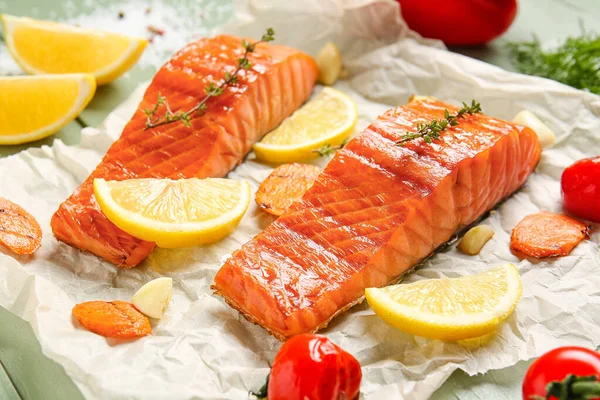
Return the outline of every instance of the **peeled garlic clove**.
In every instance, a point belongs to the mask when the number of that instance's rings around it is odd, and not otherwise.
[[[409,99],[409,103],[417,102],[421,101],[425,101],[429,99],[433,99],[432,97],[428,96],[416,95],[412,95]]]
[[[147,283],[140,288],[133,297],[132,300],[133,305],[141,312],[146,315],[153,318],[161,318],[163,315],[171,299],[172,293],[172,278],[162,277],[153,280]]]
[[[349,71],[345,68],[343,66],[340,74],[339,79],[346,79],[349,75]]]
[[[534,131],[537,135],[541,145],[544,148],[551,146],[554,144],[556,137],[553,131],[537,117],[534,114],[527,110],[523,110],[514,117],[512,122],[521,125],[528,127]]]
[[[316,60],[319,70],[319,76],[318,78],[319,82],[325,85],[333,85],[339,78],[342,72],[342,58],[341,53],[337,46],[333,42],[328,42],[319,52],[316,58]]]
[[[470,229],[463,237],[457,247],[460,251],[466,254],[471,255],[476,255],[480,252],[483,247],[493,236],[494,232],[489,226],[485,225],[480,225]]]

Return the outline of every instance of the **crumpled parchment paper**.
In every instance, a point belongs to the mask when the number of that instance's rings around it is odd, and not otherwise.
[[[438,42],[426,41],[408,30],[399,17],[395,1],[325,1],[283,2],[256,0],[236,3],[237,18],[222,31],[259,36],[267,26],[275,26],[278,41],[315,53],[325,41],[335,40],[342,49],[350,78],[335,85],[355,99],[361,116],[357,132],[389,107],[405,103],[412,94],[432,95],[451,102],[478,100],[489,115],[510,120],[521,109],[530,109],[556,131],[559,139],[553,148],[545,150],[540,164],[524,188],[499,207],[486,221],[497,233],[477,257],[464,256],[453,248],[437,255],[404,280],[409,282],[425,278],[459,276],[480,272],[509,261],[519,265],[525,291],[517,309],[489,344],[477,349],[414,337],[392,329],[375,316],[365,303],[336,318],[324,333],[358,358],[363,367],[362,399],[427,399],[458,367],[471,375],[505,367],[561,345],[597,346],[600,342],[600,261],[598,233],[578,246],[570,256],[536,263],[520,261],[509,252],[509,232],[523,216],[541,210],[561,211],[559,179],[563,168],[579,158],[600,154],[600,97],[546,80],[514,74],[472,59],[447,52]],[[34,149],[0,160],[0,195],[21,204],[37,218],[45,232],[42,247],[34,256],[20,257],[0,254],[0,305],[30,322],[46,355],[60,363],[88,399],[245,399],[248,390],[260,388],[280,343],[212,295],[209,286],[223,260],[273,220],[252,205],[236,232],[216,245],[176,250],[157,249],[138,269],[123,270],[55,240],[48,225],[52,214],[97,164],[112,141],[116,140],[144,92],[143,86],[109,116],[99,129],[85,129],[81,146],[69,147],[56,140],[53,146]],[[84,330],[71,318],[71,309],[78,301],[128,299],[143,283],[163,275],[174,279],[174,295],[165,317],[154,325],[154,335],[139,340],[123,342],[106,339]],[[271,168],[254,161],[252,155],[229,176],[248,180],[255,190]]]

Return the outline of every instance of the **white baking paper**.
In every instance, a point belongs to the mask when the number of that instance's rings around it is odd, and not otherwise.
[[[397,3],[384,1],[325,1],[281,2],[258,0],[236,4],[238,14],[227,31],[258,36],[267,25],[276,27],[278,41],[315,53],[323,42],[334,40],[341,46],[350,78],[335,85],[357,101],[361,129],[389,107],[405,103],[411,94],[431,95],[450,102],[478,100],[489,115],[510,120],[519,110],[530,109],[558,133],[555,147],[544,151],[540,164],[524,188],[499,207],[486,221],[497,233],[477,257],[459,254],[453,248],[436,256],[406,278],[407,282],[443,276],[454,277],[480,272],[509,261],[517,264],[523,280],[524,294],[516,310],[489,345],[476,349],[409,336],[384,324],[364,303],[336,318],[324,333],[359,359],[363,370],[362,399],[427,399],[458,367],[471,375],[506,367],[564,344],[594,347],[600,343],[600,262],[598,233],[578,246],[570,256],[536,263],[518,260],[509,250],[509,232],[522,217],[539,210],[561,211],[559,180],[563,168],[580,158],[600,154],[600,97],[549,81],[515,74],[444,50],[437,42],[424,41],[408,31],[398,16]],[[37,218],[44,231],[43,246],[33,257],[0,256],[0,305],[30,322],[46,355],[60,363],[88,399],[245,399],[249,390],[260,388],[280,343],[211,294],[209,286],[223,260],[273,220],[252,205],[235,233],[215,245],[177,250],[158,249],[137,269],[123,270],[55,240],[49,227],[50,216],[95,166],[133,112],[144,90],[140,88],[121,106],[108,116],[101,129],[85,129],[81,146],[69,147],[57,140],[53,146],[29,150],[0,161],[0,195],[21,204]],[[133,341],[108,340],[84,330],[72,318],[71,309],[79,301],[129,299],[142,284],[161,275],[174,279],[174,298],[163,320],[154,322],[154,335]],[[272,169],[254,161],[252,155],[229,176],[249,181],[254,190]]]

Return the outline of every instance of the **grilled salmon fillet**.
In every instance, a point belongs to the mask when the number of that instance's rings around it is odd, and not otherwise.
[[[309,190],[282,216],[230,257],[215,276],[213,290],[250,320],[262,326],[280,339],[322,328],[335,316],[363,299],[365,288],[384,286],[394,282],[453,236],[457,231],[473,222],[524,184],[538,162],[541,149],[536,135],[531,129],[479,114],[467,115],[456,125],[441,133],[441,139],[428,144],[421,139],[414,140],[401,147],[394,144],[407,132],[417,132],[417,123],[444,118],[444,111],[456,112],[456,108],[434,99],[425,99],[387,111],[337,153]]]
[[[159,94],[165,98],[173,112],[189,110],[205,96],[205,86],[214,81],[218,84],[226,72],[233,73],[244,52],[241,37],[219,36],[211,39],[203,39],[189,45],[179,52],[159,70],[146,92],[137,110],[117,141],[112,145],[103,159],[90,176],[59,208],[51,220],[52,230],[58,239],[80,249],[89,251],[119,266],[127,268],[134,267],[149,255],[155,244],[137,239],[119,229],[103,215],[93,195],[93,179],[121,180],[135,178],[189,178],[222,177],[239,164],[255,142],[279,124],[309,98],[318,74],[316,63],[307,55],[293,48],[261,43],[248,57],[252,67],[248,70],[240,70],[238,83],[228,86],[222,94],[209,100],[203,115],[193,115],[190,128],[179,121],[146,130],[146,109],[152,109],[157,102]]]

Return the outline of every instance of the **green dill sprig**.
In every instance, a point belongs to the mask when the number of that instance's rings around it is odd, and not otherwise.
[[[159,93],[157,95],[157,101],[152,108],[143,110],[147,116],[145,130],[174,122],[180,121],[186,126],[191,127],[191,120],[194,115],[201,115],[206,110],[208,100],[213,97],[216,97],[222,94],[227,86],[238,83],[238,75],[241,70],[249,70],[252,66],[248,58],[249,54],[255,51],[256,46],[260,43],[273,42],[275,33],[272,28],[268,28],[259,41],[252,43],[243,40],[242,45],[245,51],[242,58],[238,60],[236,69],[233,73],[225,72],[224,78],[220,84],[211,81],[204,89],[205,96],[193,107],[185,112],[181,110],[173,112],[170,108],[166,98]],[[156,114],[164,108],[164,115],[160,116]]]
[[[401,137],[401,139],[396,142],[396,145],[402,146],[406,143],[415,139],[422,138],[427,143],[432,143],[432,141],[440,139],[440,132],[444,131],[449,126],[455,126],[459,124],[459,119],[463,118],[467,115],[470,115],[482,112],[481,105],[473,99],[470,106],[463,102],[463,107],[453,115],[446,108],[444,119],[439,120],[435,119],[428,123],[427,124],[422,122],[417,123],[417,132],[408,132]]]
[[[336,151],[341,149],[345,147],[349,141],[350,139],[349,137],[344,139],[340,145],[334,146],[329,143],[324,144],[320,149],[315,149],[311,151],[314,153],[318,153],[318,155],[322,157],[331,155],[332,154]]]
[[[520,73],[538,76],[554,80],[576,88],[586,90],[596,94],[600,94],[600,35],[584,32],[581,36],[568,38],[564,43],[552,50],[544,51],[539,39],[535,36],[531,42],[513,42],[507,44],[513,64]]]

